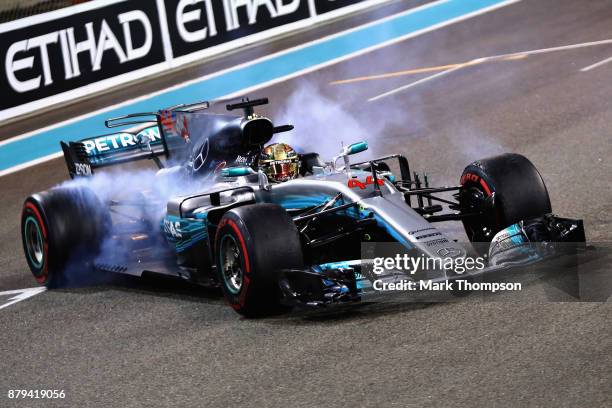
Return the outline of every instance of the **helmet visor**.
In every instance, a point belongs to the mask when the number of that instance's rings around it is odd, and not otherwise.
[[[270,178],[276,181],[286,181],[292,179],[296,177],[298,173],[298,160],[285,159],[287,160],[281,160],[273,161],[266,163],[265,168],[265,172],[268,176]]]

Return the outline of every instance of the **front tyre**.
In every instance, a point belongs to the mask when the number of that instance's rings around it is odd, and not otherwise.
[[[289,214],[280,206],[273,204],[255,204],[241,207],[228,211],[222,218],[218,226],[215,241],[215,250],[218,279],[225,297],[233,308],[239,313],[248,317],[255,317],[276,314],[285,310],[280,301],[281,295],[278,285],[277,272],[282,269],[302,268],[304,261],[299,233]]]
[[[541,176],[533,164],[522,155],[509,153],[477,161],[465,168],[461,177],[460,201],[462,212],[471,213],[480,213],[481,215],[469,218],[463,221],[466,233],[472,242],[490,242],[496,233],[507,227],[520,221],[538,217],[551,212],[551,206],[547,189]]]
[[[97,253],[100,244],[110,227],[111,219],[108,211],[93,192],[86,188],[57,188],[32,195],[25,200],[21,217],[22,242],[27,263],[37,282],[50,288],[64,286],[67,282],[66,270],[70,263],[79,268],[85,266]]]

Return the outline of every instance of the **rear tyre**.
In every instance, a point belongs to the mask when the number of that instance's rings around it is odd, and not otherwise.
[[[218,281],[227,300],[238,313],[248,317],[256,317],[277,314],[286,310],[280,303],[281,296],[278,284],[277,272],[282,269],[302,268],[304,263],[299,233],[289,214],[280,206],[273,204],[255,204],[241,207],[228,211],[222,218],[218,226],[215,241],[215,249]]]
[[[482,216],[474,217],[463,221],[465,230],[471,242],[490,242],[497,232],[519,221],[538,217],[551,212],[551,205],[547,189],[541,176],[533,164],[522,155],[509,153],[474,162],[465,168],[461,177],[460,203],[463,212],[482,212]]]
[[[97,254],[100,245],[110,227],[111,221],[110,215],[93,191],[87,188],[57,188],[32,195],[25,200],[21,218],[22,241],[27,263],[36,280],[41,284],[51,288],[64,286],[67,282],[66,269],[70,266],[77,268],[87,267]]]

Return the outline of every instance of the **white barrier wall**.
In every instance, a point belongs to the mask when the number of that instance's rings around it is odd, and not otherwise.
[[[390,0],[150,0],[146,1],[126,0],[95,0],[90,2],[6,23],[0,25],[0,59],[2,63],[0,110],[0,121],[36,111],[43,108],[104,90],[131,81],[136,80],[207,57],[214,56],[235,48],[283,34]]]

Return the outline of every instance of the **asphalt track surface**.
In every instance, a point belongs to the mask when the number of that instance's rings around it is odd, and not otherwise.
[[[548,302],[539,287],[531,287],[516,300],[504,296],[497,302],[418,303],[382,302],[324,316],[293,315],[257,320],[241,320],[216,293],[165,280],[123,281],[97,286],[49,291],[0,310],[0,406],[338,406],[542,406],[603,407],[612,405],[612,308],[609,302]],[[428,170],[436,183],[455,183],[463,167],[472,160],[513,150],[530,158],[544,176],[556,214],[584,218],[590,242],[610,241],[612,122],[612,63],[581,73],[581,69],[612,56],[612,44],[560,51],[466,67],[373,102],[366,100],[441,71],[333,85],[333,81],[411,69],[461,63],[488,56],[582,43],[612,38],[612,1],[526,0],[517,4],[354,58],[254,93],[272,98],[268,113],[273,117],[292,117],[296,126],[295,143],[307,147],[310,142],[325,150],[339,138],[350,142],[357,131],[365,132],[374,153],[399,152],[409,156],[413,169]],[[28,194],[51,187],[66,177],[63,161],[54,160],[0,179],[0,291],[35,287],[23,257],[19,235],[19,217],[22,201]],[[4,135],[35,129],[78,113],[205,73],[250,56],[293,45],[290,38],[175,73],[154,83],[147,83],[3,128]],[[307,32],[313,38],[417,3],[407,1]],[[7,400],[8,389],[65,389],[67,397],[63,401]],[[352,123],[346,132],[342,121],[329,118],[329,111]],[[460,228],[450,225],[447,230],[460,236]],[[326,132],[323,139],[312,139],[317,132]]]

